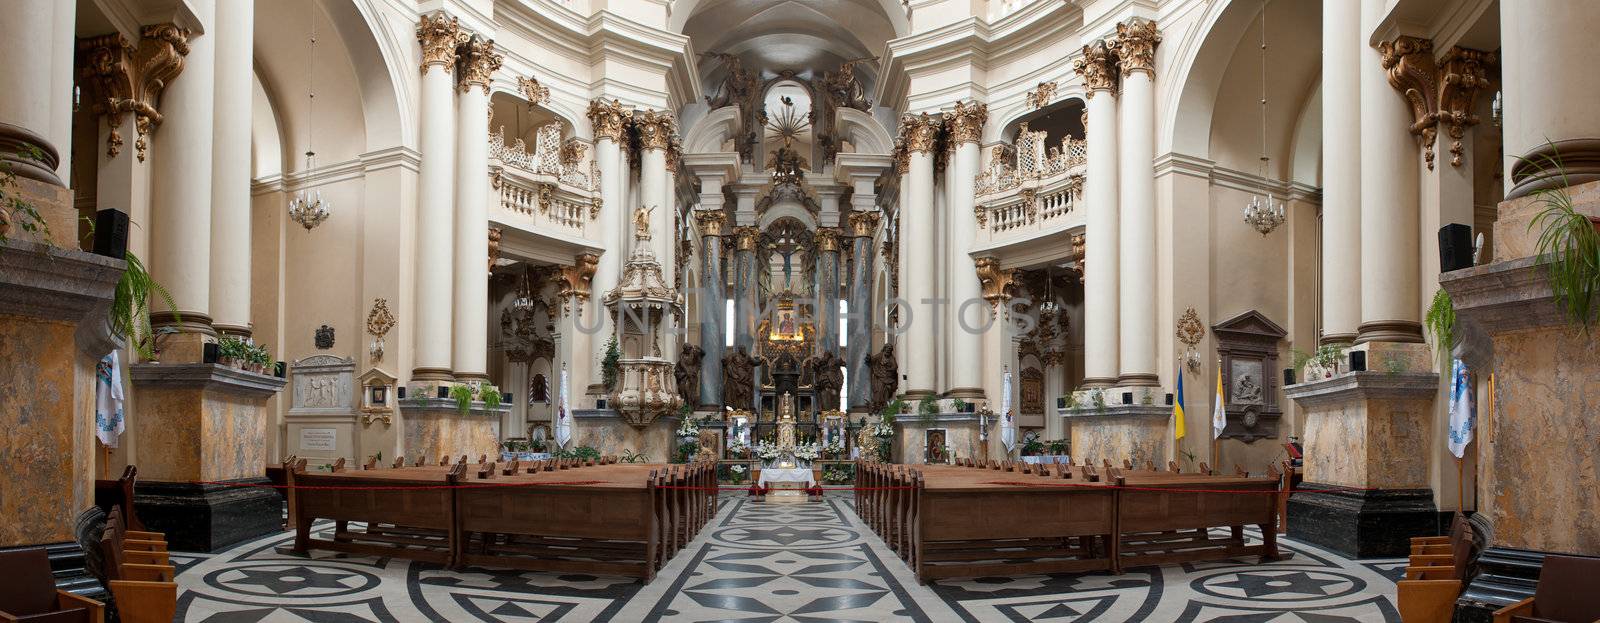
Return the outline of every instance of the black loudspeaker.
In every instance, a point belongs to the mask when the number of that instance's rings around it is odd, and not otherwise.
[[[1449,272],[1471,267],[1473,263],[1473,252],[1472,231],[1470,226],[1457,223],[1453,223],[1441,227],[1438,232],[1439,259],[1441,272]]]
[[[1174,403],[1174,393],[1165,393],[1165,404],[1168,406],[1172,406]]]
[[[1283,384],[1286,386],[1296,384],[1296,379],[1295,370],[1292,368],[1285,368],[1283,371]]]
[[[596,410],[603,410],[607,408],[608,401],[604,398],[597,398],[596,403]]]
[[[276,361],[274,367],[274,375],[278,378],[285,378],[287,369],[285,361]]]
[[[404,385],[397,388],[397,398],[402,400],[406,398],[406,393],[407,389]]]
[[[97,212],[95,222],[93,253],[119,259],[125,259],[129,234],[129,218],[127,214],[115,209],[104,209]]]
[[[1127,405],[1133,405],[1133,392],[1122,392],[1122,404]]]
[[[512,393],[509,392],[502,394],[502,403],[506,405],[510,405],[514,404],[514,398]]]
[[[218,343],[212,342],[203,343],[202,363],[214,364],[219,361],[220,348]]]
[[[450,388],[441,384],[437,389],[437,397],[440,399],[449,399],[449,394]]]
[[[1367,354],[1365,351],[1353,351],[1349,351],[1349,364],[1351,372],[1362,372],[1367,370],[1367,362],[1366,358]]]

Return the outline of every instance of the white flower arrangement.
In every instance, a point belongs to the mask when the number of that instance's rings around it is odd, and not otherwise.
[[[677,430],[677,435],[682,438],[694,438],[698,436],[699,432],[699,427],[692,418],[684,417],[681,423]]]
[[[843,455],[844,451],[844,446],[836,440],[828,443],[825,447],[827,453],[832,456],[838,457]]]
[[[779,458],[781,454],[777,446],[765,441],[761,441],[756,444],[755,448],[755,452],[758,457],[764,461],[770,461]]]
[[[748,470],[745,466],[741,464],[736,464],[729,467],[730,471],[737,474],[743,474]]]
[[[728,445],[727,450],[732,456],[741,457],[749,448],[743,441],[735,440]]]
[[[814,461],[819,458],[821,449],[819,445],[814,444],[800,444],[794,450],[794,456],[798,459],[808,462]]]
[[[894,429],[892,425],[884,422],[879,422],[873,425],[872,432],[873,436],[883,439],[894,437]]]

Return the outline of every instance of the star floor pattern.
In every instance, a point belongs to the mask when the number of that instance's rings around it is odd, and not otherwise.
[[[1131,569],[1120,575],[1100,573],[952,579],[921,587],[903,562],[857,519],[848,494],[829,493],[823,501],[810,503],[752,502],[741,496],[724,495],[716,518],[647,586],[629,578],[472,568],[456,573],[437,565],[394,558],[315,552],[306,557],[287,552],[291,533],[270,535],[217,554],[173,554],[180,587],[178,621],[212,623],[474,621],[820,622],[825,621],[1001,622],[1024,621],[1120,623],[1138,621],[1244,623],[1330,623],[1399,621],[1394,605],[1395,578],[1403,572],[1404,560],[1352,561],[1308,545],[1279,538],[1287,558],[1263,565],[1252,559]],[[315,528],[331,532],[331,522]]]

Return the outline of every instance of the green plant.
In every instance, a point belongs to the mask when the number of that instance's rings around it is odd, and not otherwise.
[[[918,419],[925,423],[934,421],[939,412],[938,400],[931,396],[928,396],[921,399],[918,404]]]
[[[641,453],[636,453],[629,449],[624,449],[619,458],[620,462],[627,463],[648,463],[648,456]]]
[[[598,450],[591,446],[580,446],[574,449],[570,458],[584,459],[587,460],[599,459],[601,455]]]
[[[49,243],[51,236],[48,224],[35,205],[24,199],[13,189],[18,186],[15,173],[8,162],[0,161],[0,222],[8,222],[16,224],[25,232],[42,234],[43,239]],[[44,153],[37,147],[30,145],[15,154],[21,158],[40,162],[44,161]],[[7,241],[6,228],[0,228],[0,248]],[[8,213],[10,220],[5,219]]]
[[[1600,222],[1576,211],[1572,198],[1567,189],[1568,183],[1565,171],[1557,155],[1543,157],[1544,162],[1532,162],[1540,173],[1553,170],[1561,179],[1559,187],[1534,191],[1535,202],[1543,207],[1529,223],[1529,230],[1540,228],[1536,254],[1547,267],[1550,287],[1558,305],[1572,322],[1581,326],[1586,331],[1596,317],[1595,299],[1600,292]]]
[[[1066,454],[1067,444],[1066,440],[1058,440],[1049,440],[1047,444],[1049,451],[1052,455],[1062,455]]]
[[[1435,294],[1425,316],[1425,324],[1429,333],[1433,336],[1436,356],[1442,361],[1447,361],[1454,344],[1454,337],[1453,333],[1456,317],[1452,299],[1444,289],[1440,287]]]
[[[484,402],[486,407],[491,410],[496,409],[502,404],[503,396],[496,386],[492,384],[483,384],[479,391],[479,398]]]
[[[621,352],[616,337],[612,336],[607,341],[605,354],[602,363],[603,384],[609,392],[614,390],[619,379]]]
[[[144,359],[155,358],[154,335],[150,321],[150,304],[152,295],[162,300],[173,314],[175,320],[182,320],[178,316],[175,301],[165,288],[155,281],[138,257],[130,251],[125,254],[126,266],[116,285],[109,314],[113,333],[120,338],[128,339],[137,353]]]
[[[964,412],[969,405],[964,399],[960,398],[955,398],[953,401],[953,407],[956,412]]]
[[[451,387],[449,391],[450,398],[454,399],[459,413],[464,416],[469,414],[473,397],[472,389],[467,384],[458,384]]]
[[[261,366],[263,370],[274,363],[270,351],[264,346],[256,344],[252,344],[247,346],[245,359],[248,363]]]
[[[1099,411],[1104,411],[1106,407],[1105,393],[1103,389],[1096,388],[1090,392],[1090,396],[1091,402],[1095,409]]]
[[[1194,464],[1197,460],[1197,455],[1191,451],[1187,450],[1183,450],[1179,452],[1185,459],[1187,464]]]
[[[885,406],[880,415],[881,421],[887,424],[893,424],[897,415],[903,412],[906,404],[904,400],[900,398],[895,398]]]
[[[248,359],[251,353],[249,344],[243,340],[235,337],[224,337],[218,340],[218,358],[242,364]]]
[[[1036,437],[1032,437],[1025,440],[1022,446],[1021,453],[1024,456],[1032,456],[1042,454],[1045,448],[1045,444]]]

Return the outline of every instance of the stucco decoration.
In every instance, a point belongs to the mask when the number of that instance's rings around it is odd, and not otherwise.
[[[626,124],[630,121],[633,115],[633,111],[623,107],[619,101],[614,99],[608,102],[603,99],[598,99],[591,102],[587,115],[591,123],[595,140],[608,139],[615,141],[620,141]]]
[[[1057,83],[1053,81],[1040,82],[1036,88],[1027,92],[1025,98],[1028,106],[1034,109],[1039,109],[1049,105],[1055,96],[1057,88]]]
[[[1112,42],[1124,77],[1138,71],[1144,72],[1154,77],[1154,52],[1163,39],[1155,21],[1146,18],[1134,17],[1117,24],[1117,33]]]
[[[457,61],[457,48],[468,39],[469,35],[460,28],[458,19],[441,11],[426,15],[421,18],[416,29],[416,35],[422,51],[421,72],[426,73],[430,67],[437,66],[451,72]]]
[[[189,30],[168,23],[144,26],[137,50],[118,33],[79,40],[78,51],[83,61],[79,72],[90,92],[89,101],[93,103],[95,112],[104,117],[110,131],[107,137],[107,156],[116,158],[125,142],[119,131],[125,115],[130,112],[136,115],[135,127],[138,134],[135,145],[139,162],[146,160],[149,136],[163,119],[158,109],[160,94],[182,71],[185,57],[189,51],[188,42]]]
[[[953,112],[944,113],[944,119],[949,131],[949,142],[954,145],[979,142],[984,125],[987,120],[987,105],[979,102],[969,103],[958,101]]]
[[[488,94],[489,88],[493,73],[502,66],[503,56],[495,51],[495,45],[492,39],[488,39],[473,35],[462,46],[459,52],[460,76],[458,83],[458,91],[465,92],[474,86],[482,89],[484,94]]]
[[[906,115],[901,118],[900,132],[907,154],[914,153],[932,154],[936,149],[942,126],[942,120],[927,113],[923,113],[919,115]]]
[[[530,106],[546,104],[550,99],[550,91],[548,87],[543,85],[534,77],[525,77],[519,76],[517,79],[518,90],[528,102]]]
[[[1074,60],[1073,65],[1075,72],[1079,75],[1088,91],[1085,97],[1092,98],[1098,91],[1113,91],[1116,85],[1115,60],[1112,49],[1103,40],[1095,40],[1084,46],[1080,57]]]

